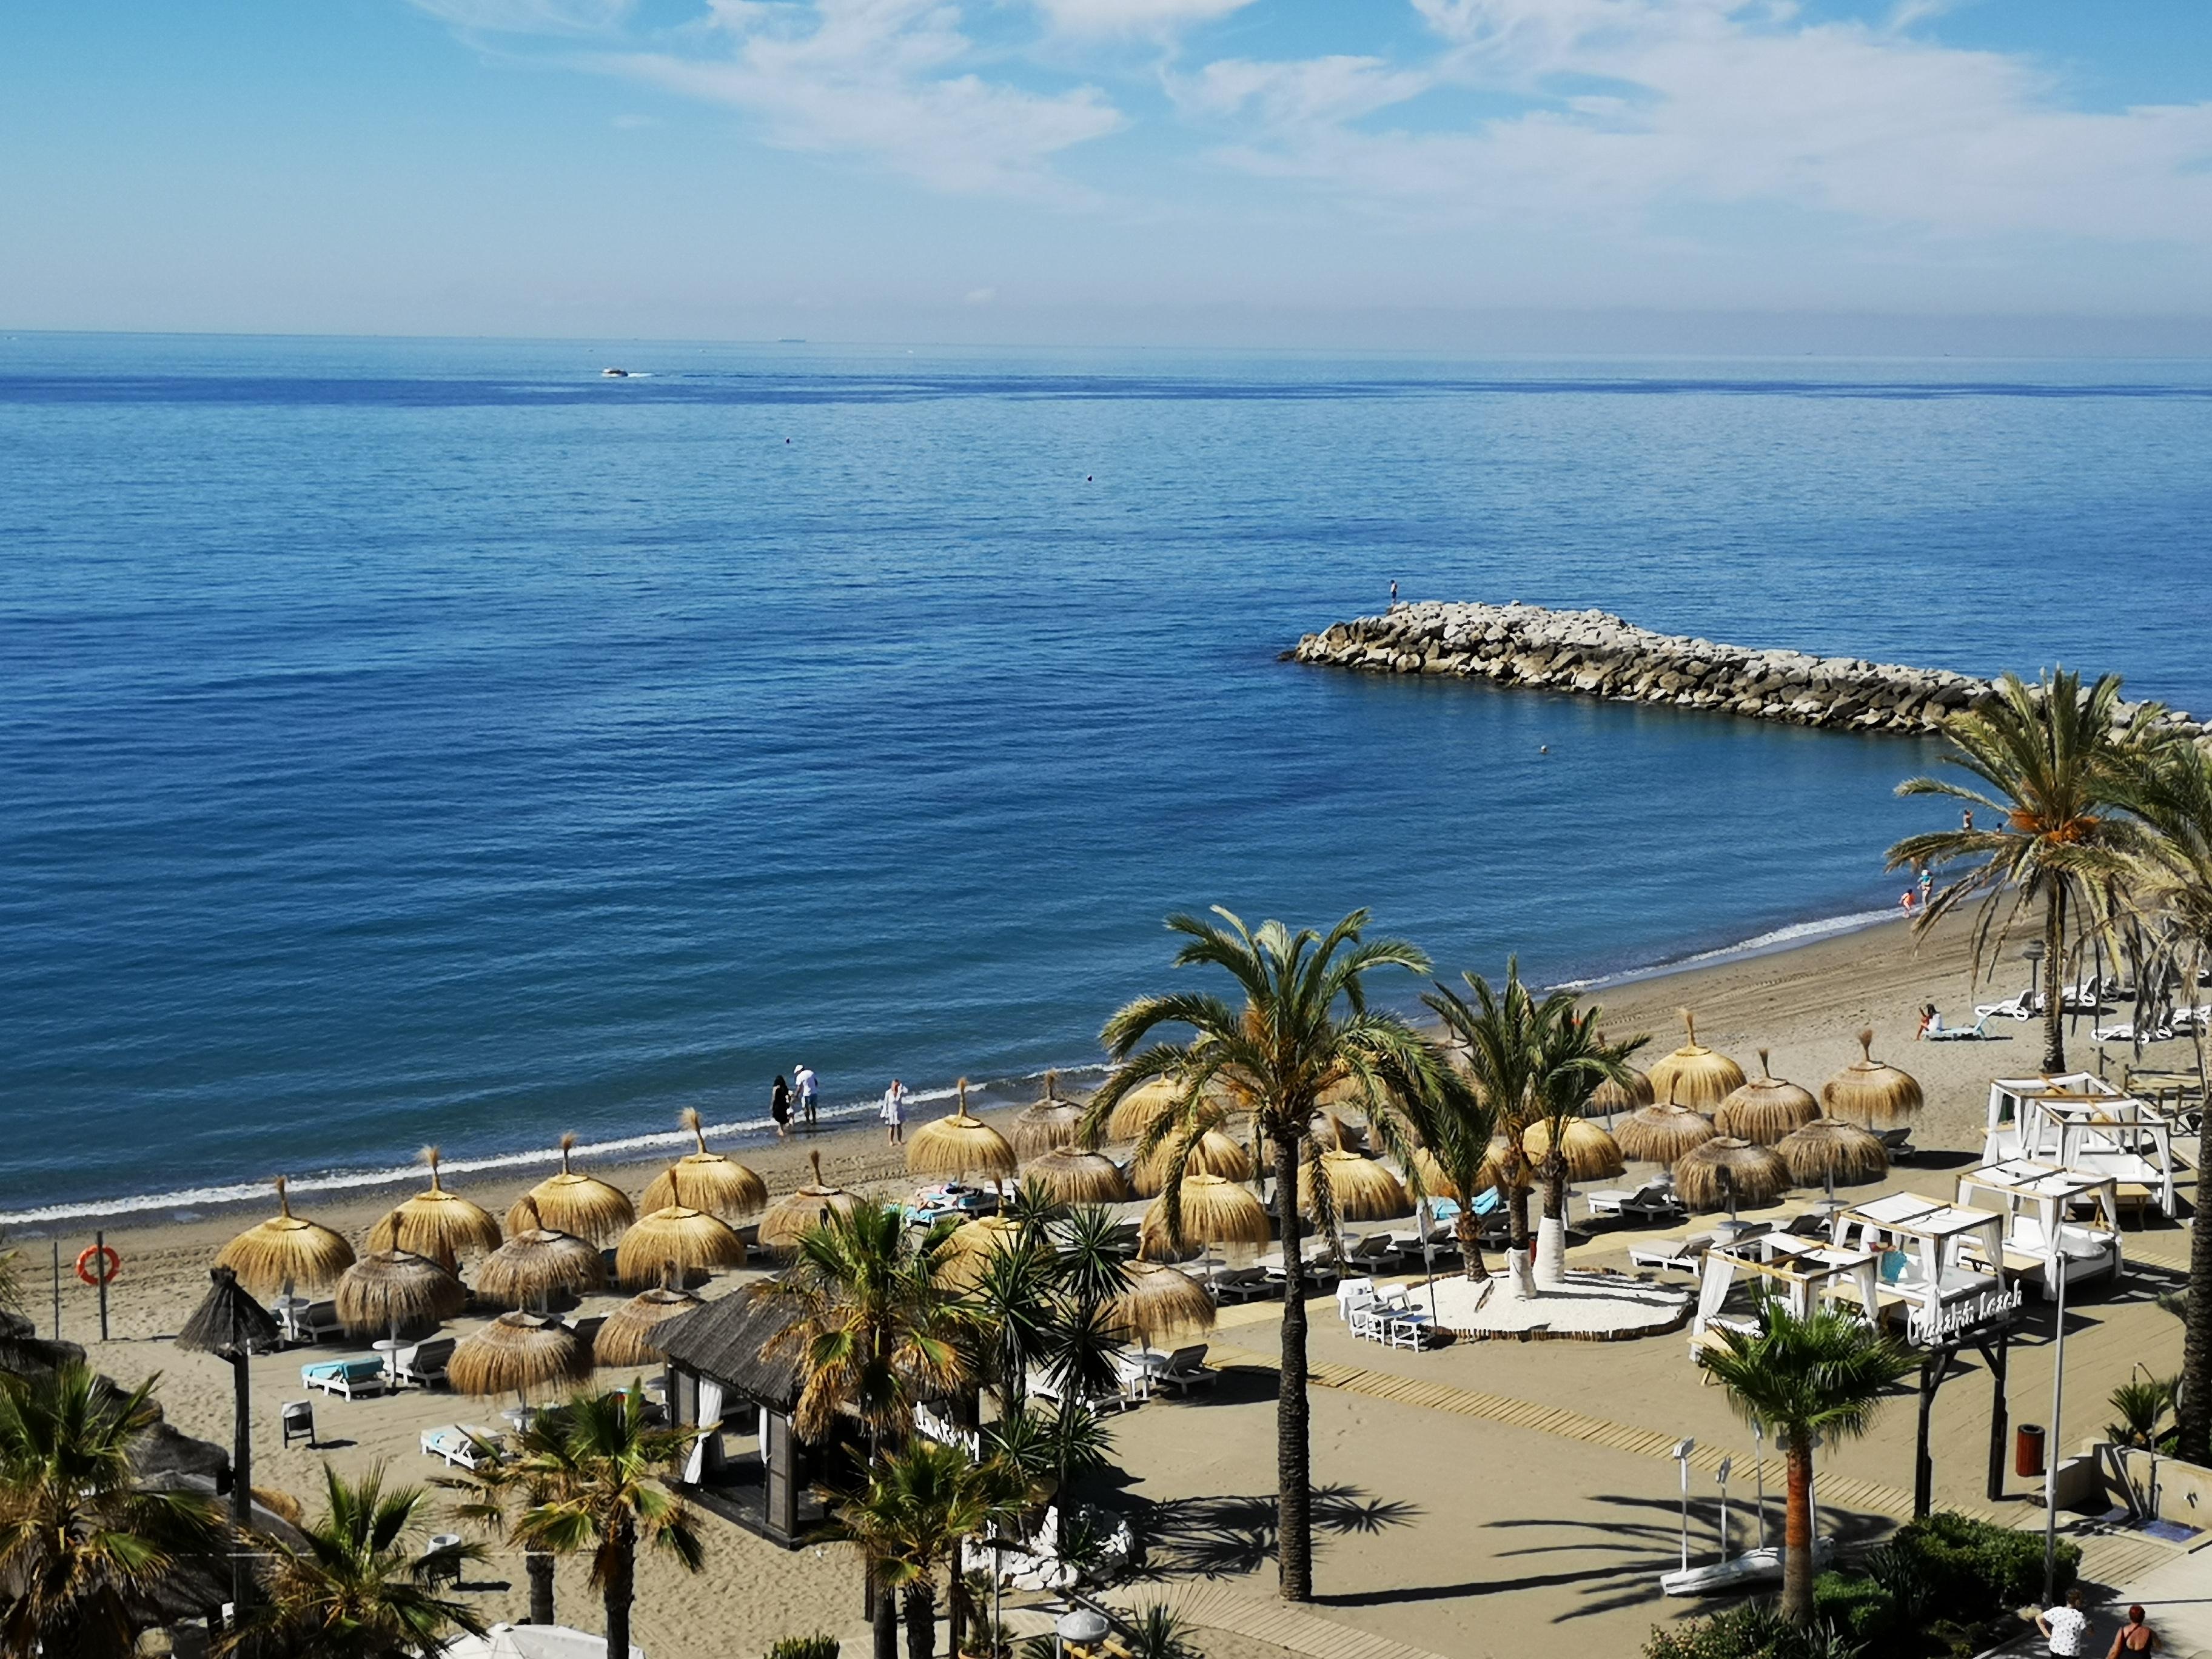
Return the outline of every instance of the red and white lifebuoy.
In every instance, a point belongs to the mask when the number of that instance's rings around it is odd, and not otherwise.
[[[112,1247],[99,1245],[84,1249],[76,1260],[76,1272],[80,1279],[89,1285],[99,1286],[112,1283],[119,1273],[120,1261],[117,1251]]]

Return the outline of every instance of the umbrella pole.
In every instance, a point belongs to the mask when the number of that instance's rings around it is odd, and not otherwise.
[[[235,1534],[233,1542],[232,1569],[234,1623],[246,1607],[250,1583],[246,1537],[252,1522],[252,1461],[249,1352],[242,1350],[231,1356],[234,1381],[234,1421],[233,1457],[232,1522]]]

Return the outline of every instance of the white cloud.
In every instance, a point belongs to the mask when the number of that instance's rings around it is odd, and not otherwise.
[[[482,33],[587,35],[605,33],[620,24],[631,9],[632,0],[409,0],[414,7],[461,30]]]
[[[1036,6],[1054,27],[1066,33],[1085,35],[1170,35],[1195,25],[1224,17],[1253,3],[1253,0],[1036,0]]]
[[[965,303],[973,306],[984,306],[991,303],[997,298],[997,289],[994,287],[986,286],[970,289],[964,296]]]

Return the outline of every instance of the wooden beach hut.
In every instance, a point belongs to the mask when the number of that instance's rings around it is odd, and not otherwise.
[[[656,1325],[653,1339],[666,1358],[668,1409],[677,1426],[721,1424],[720,1429],[695,1442],[680,1477],[688,1494],[706,1508],[787,1549],[797,1549],[825,1516],[811,1478],[822,1449],[805,1446],[792,1426],[801,1385],[796,1355],[785,1347],[767,1351],[799,1316],[795,1299],[738,1291]]]

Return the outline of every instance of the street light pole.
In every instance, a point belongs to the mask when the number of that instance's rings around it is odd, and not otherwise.
[[[1680,1557],[1681,1570],[1686,1572],[1689,1567],[1688,1509],[1690,1488],[1690,1458],[1696,1447],[1695,1438],[1684,1438],[1674,1446],[1672,1455],[1678,1462],[1680,1478],[1681,1508]]]
[[[2049,1607],[2054,1599],[2055,1588],[2057,1492],[2056,1486],[2063,1401],[2063,1354],[2067,1278],[2063,1237],[2064,1220],[2063,1211],[2055,1222],[2059,1232],[2056,1270],[2057,1277],[2054,1373],[2051,1422],[2045,1444],[2045,1541],[2043,1604]]]

